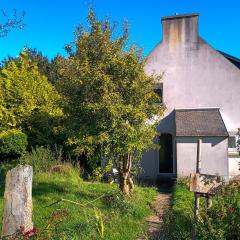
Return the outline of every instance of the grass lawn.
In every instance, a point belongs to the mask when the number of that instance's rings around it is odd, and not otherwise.
[[[100,239],[97,226],[97,222],[95,214],[96,211],[101,212],[104,225],[104,239],[115,240],[129,240],[135,239],[145,233],[147,228],[147,223],[144,221],[146,216],[151,214],[150,204],[158,192],[155,188],[147,187],[137,187],[134,196],[128,200],[124,200],[119,192],[117,185],[113,185],[101,183],[84,182],[78,175],[77,171],[73,170],[66,174],[60,174],[40,173],[34,175],[33,186],[33,208],[34,206],[33,216],[34,226],[42,232],[44,228],[44,239]],[[48,207],[46,207],[62,198],[84,204],[94,200],[99,197],[102,197],[97,200],[85,206],[81,206],[68,202],[60,202]],[[2,217],[3,205],[3,182],[0,189],[1,190],[0,207],[0,217]]]

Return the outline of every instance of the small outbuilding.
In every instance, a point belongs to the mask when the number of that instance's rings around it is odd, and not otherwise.
[[[178,176],[187,176],[196,171],[197,143],[198,139],[202,139],[202,146],[201,173],[205,173],[215,175],[219,175],[228,178],[228,133],[220,112],[218,108],[207,108],[203,109],[175,109],[175,119],[176,133],[175,137],[176,147],[176,164],[179,166],[176,166]]]

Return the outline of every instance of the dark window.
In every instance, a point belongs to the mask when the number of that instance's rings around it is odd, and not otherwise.
[[[237,146],[236,141],[236,137],[234,136],[230,136],[228,140],[228,148],[236,148]]]
[[[160,98],[158,102],[156,103],[162,103],[163,101],[163,85],[164,84],[160,83],[156,85],[154,89],[154,91],[159,97]]]

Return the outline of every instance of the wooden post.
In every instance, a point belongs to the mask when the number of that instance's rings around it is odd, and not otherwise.
[[[212,206],[212,196],[209,194],[207,194],[206,199],[206,205],[207,209],[211,208]]]
[[[199,212],[199,197],[200,199],[199,193],[195,192],[194,195],[195,199],[194,208],[194,222],[193,235],[192,239],[194,240],[196,239],[197,231],[198,218]],[[201,151],[202,144],[202,140],[200,139],[198,139],[197,146],[197,156],[196,169],[196,173],[199,173],[200,175],[201,167],[201,155],[202,149]]]
[[[196,169],[196,173],[199,173],[200,175],[201,167],[201,162],[202,148],[202,139],[198,139],[197,146],[197,158]]]
[[[27,165],[25,166],[20,165],[15,168],[7,172],[6,179],[4,197],[4,208],[2,228],[2,237],[9,236],[15,234],[19,230],[20,226],[24,227],[25,231],[33,229],[32,216],[32,183],[33,171],[32,167]]]

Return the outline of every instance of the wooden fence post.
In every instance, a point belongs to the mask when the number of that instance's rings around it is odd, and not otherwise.
[[[193,238],[191,239],[195,240],[196,239],[197,231],[198,218],[199,212],[199,200],[200,198],[199,193],[195,192],[194,195],[195,199],[194,210],[194,223],[193,234]],[[201,167],[201,155],[202,149],[201,151],[202,143],[202,139],[198,139],[197,146],[197,156],[196,169],[196,173],[199,173],[200,175]]]
[[[25,166],[20,165],[15,168],[9,171],[6,176],[5,188],[4,197],[4,208],[2,228],[2,237],[12,235],[16,233],[22,225],[26,231],[33,229],[32,214],[32,183],[33,171],[32,167],[27,165]]]

